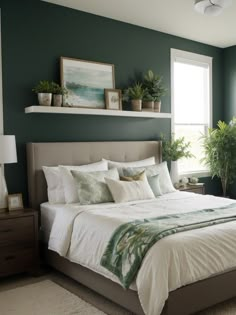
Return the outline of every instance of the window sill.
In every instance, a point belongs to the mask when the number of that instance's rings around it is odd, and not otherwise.
[[[180,173],[179,176],[180,178],[185,177],[189,177],[187,178],[194,177],[202,178],[205,177],[210,177],[211,175],[209,171],[198,171],[194,172]]]

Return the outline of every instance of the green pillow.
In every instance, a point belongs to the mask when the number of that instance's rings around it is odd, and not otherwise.
[[[77,188],[79,200],[81,205],[89,204],[93,204],[110,202],[114,201],[109,189],[106,183],[104,178],[110,178],[115,180],[119,180],[119,174],[117,169],[112,169],[107,171],[86,172],[74,171],[72,170],[71,172],[75,180]]]
[[[162,195],[160,187],[159,178],[159,174],[151,176],[147,176],[147,179],[150,186],[156,198],[157,197]]]

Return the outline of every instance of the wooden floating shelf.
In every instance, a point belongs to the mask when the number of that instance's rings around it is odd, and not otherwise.
[[[33,105],[35,106],[30,106],[25,108],[25,113],[28,114],[33,113],[37,113],[68,114],[89,115],[115,116],[126,117],[154,118],[171,118],[171,113],[167,113],[147,112],[143,111],[139,112],[133,111],[109,110],[101,109],[95,109],[68,107],[61,107],[45,106]]]

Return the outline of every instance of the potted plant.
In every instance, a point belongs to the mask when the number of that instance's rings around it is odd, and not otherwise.
[[[221,179],[223,194],[225,198],[229,184],[232,184],[236,178],[236,118],[233,118],[229,125],[222,121],[218,121],[217,128],[210,128],[208,134],[202,137],[203,141],[203,145],[205,153],[205,156],[202,161],[208,166],[211,173],[212,177],[216,176]]]
[[[138,82],[133,85],[135,86],[129,87],[129,88],[125,90],[124,95],[126,97],[130,99],[131,99],[132,110],[135,111],[141,111],[142,107],[142,100],[145,94],[145,90],[146,91],[141,83]]]
[[[53,98],[53,106],[57,106],[58,107],[62,106],[63,102],[63,96],[64,96],[68,94],[68,90],[64,87],[59,85],[59,84],[53,82],[52,84]]]
[[[154,111],[159,112],[160,112],[161,106],[161,97],[165,95],[167,90],[162,84],[162,77],[158,76],[160,75],[153,74],[155,73],[151,70],[148,70],[147,74],[144,77],[144,87],[152,98],[154,102]]]
[[[51,106],[52,97],[53,87],[53,82],[45,81],[47,80],[41,80],[43,81],[39,81],[39,83],[31,90],[39,95],[38,96],[39,105],[46,106]]]
[[[144,95],[142,103],[142,107],[144,111],[153,111],[154,109],[154,99],[152,95],[150,94],[148,90],[146,90],[145,95]]]
[[[174,134],[172,134],[170,140],[166,140],[166,139],[163,135],[162,138],[162,152],[163,160],[170,161],[171,161],[171,169],[170,173],[172,181],[175,185],[179,180],[178,170],[178,166],[177,161],[182,158],[189,158],[193,157],[189,149],[190,147],[190,142],[185,142],[185,138],[183,137],[178,138],[174,139]]]

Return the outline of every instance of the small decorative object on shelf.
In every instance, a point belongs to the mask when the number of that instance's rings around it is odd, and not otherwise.
[[[173,184],[177,183],[179,182],[178,167],[177,161],[182,158],[189,158],[193,157],[193,156],[189,150],[190,144],[190,142],[185,142],[185,138],[183,137],[182,137],[175,139],[173,133],[170,140],[166,140],[166,138],[162,135],[161,140],[162,138],[163,143],[162,144],[162,148],[163,160],[171,161],[171,169],[170,174]]]
[[[121,90],[117,89],[105,89],[105,101],[106,109],[115,110],[122,110],[122,99]]]
[[[193,177],[190,178],[189,182],[192,184],[197,184],[199,180],[198,178],[193,176]]]
[[[135,111],[141,111],[142,109],[142,100],[145,94],[145,90],[143,87],[142,83],[137,82],[131,87],[130,87],[124,91],[124,98],[125,100],[129,100],[130,98],[131,102],[132,110]]]
[[[142,111],[149,111],[153,112],[154,110],[154,99],[147,91],[147,89],[143,98],[142,105]]]
[[[186,177],[184,177],[180,179],[180,183],[184,184],[183,185],[183,186],[187,186],[185,185],[189,183],[189,179]]]
[[[53,96],[53,106],[60,107],[63,105],[63,97],[64,97],[68,94],[68,90],[64,87],[62,87],[58,84],[53,82],[52,86]]]
[[[18,210],[23,209],[23,205],[22,194],[20,193],[16,194],[12,194],[8,195],[8,207],[9,211],[16,210]]]
[[[144,81],[143,85],[146,91],[144,98],[146,100],[153,101],[153,103],[154,111],[159,112],[161,111],[161,97],[165,95],[167,91],[167,89],[163,87],[162,82],[162,77],[155,74],[154,73],[152,70],[148,70],[147,74],[144,77]]]
[[[39,83],[31,90],[39,95],[38,96],[39,105],[44,106],[51,106],[52,99],[53,87],[54,83],[46,80],[41,80],[43,81],[39,81]]]

